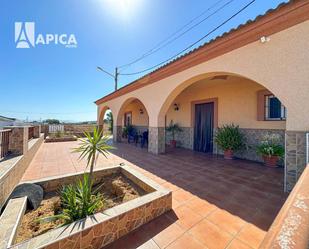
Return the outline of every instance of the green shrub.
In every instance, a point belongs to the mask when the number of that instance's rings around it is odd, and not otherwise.
[[[57,130],[55,134],[55,137],[59,138],[63,136],[63,135],[62,131],[58,130]]]
[[[89,178],[89,174],[85,173],[82,179],[78,179],[77,183],[63,186],[60,192],[61,204],[62,209],[61,213],[53,216],[43,218],[38,221],[43,222],[47,222],[55,220],[60,219],[64,220],[65,224],[68,224],[86,217],[93,214],[100,209],[102,209],[105,205],[103,196],[100,194],[92,192],[92,182],[89,186],[88,182]]]
[[[215,136],[215,141],[222,150],[229,150],[236,151],[242,149],[244,146],[244,138],[239,129],[239,126],[237,126],[233,124],[228,124],[230,125],[223,125],[222,127],[218,128],[216,133]]]
[[[99,209],[104,208],[104,200],[102,194],[97,194],[92,191],[92,181],[89,186],[88,181],[89,175],[85,173],[83,179],[78,181],[75,185],[69,185],[64,187],[61,191],[61,203],[63,207],[62,215],[65,220],[69,223],[86,217],[95,213]]]
[[[259,155],[266,156],[270,157],[273,156],[283,157],[284,153],[284,147],[280,144],[279,139],[280,138],[276,135],[269,135],[264,137],[259,146],[257,146],[257,152]]]
[[[122,135],[125,139],[128,135],[134,128],[132,125],[128,125],[124,127],[123,126]]]
[[[175,134],[178,132],[182,132],[182,130],[178,124],[177,123],[173,123],[173,121],[172,119],[168,127],[166,127],[166,131],[170,132],[172,135],[172,139],[175,140]]]

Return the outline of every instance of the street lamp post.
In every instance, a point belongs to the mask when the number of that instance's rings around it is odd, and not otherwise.
[[[115,69],[115,73],[114,74],[110,73],[102,68],[98,66],[97,65],[97,69],[100,71],[105,73],[113,78],[115,83],[115,91],[117,91],[118,87],[118,78],[119,74],[117,66]]]

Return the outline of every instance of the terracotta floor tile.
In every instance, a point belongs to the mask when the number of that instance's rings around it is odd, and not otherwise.
[[[181,203],[174,198],[172,198],[172,208],[175,209],[181,205],[183,205]]]
[[[260,211],[253,217],[253,221],[252,223],[260,229],[264,231],[268,231],[268,230],[276,216],[277,215],[271,214],[270,214]]]
[[[139,228],[131,233],[119,239],[113,243],[103,249],[117,249],[121,248],[132,249],[140,248],[149,249],[157,249],[159,248],[156,244],[147,233],[148,232],[143,229]]]
[[[106,158],[99,156],[95,169],[118,165],[124,163],[161,184],[172,191],[174,215],[163,215],[138,229],[136,233],[132,233],[119,240],[122,245],[114,248],[137,248],[141,246],[148,248],[159,246],[164,247],[170,244],[174,246],[185,244],[184,240],[185,236],[177,242],[177,238],[187,233],[193,241],[191,247],[195,246],[194,242],[201,243],[209,248],[222,248],[226,246],[243,248],[244,244],[257,248],[287,196],[283,192],[283,169],[271,169],[261,166],[261,164],[244,160],[235,160],[227,161],[218,157],[183,149],[167,149],[167,153],[160,155],[147,154],[147,149],[142,149],[133,145],[122,144],[114,144],[117,148]],[[85,160],[78,160],[78,154],[72,154],[71,149],[77,146],[77,142],[66,142],[62,143],[43,143],[23,176],[23,180],[32,180],[40,178],[84,171],[86,165]],[[215,213],[220,209],[225,210],[225,212],[240,218],[244,222],[252,225],[246,225],[236,234],[243,222],[226,214],[220,215]],[[231,242],[232,233],[239,239]],[[191,227],[190,232],[186,229]]]
[[[163,187],[169,189],[171,191],[175,191],[179,189],[179,187],[178,186],[173,184],[169,182],[166,182],[162,184]]]
[[[153,238],[153,239],[160,248],[164,248],[181,236],[185,231],[178,225],[174,223],[175,224],[172,224],[161,231],[156,235]]]
[[[191,199],[194,196],[191,193],[182,189],[180,189],[174,192],[173,193],[173,198],[177,200],[179,203],[183,203]]]
[[[206,248],[203,244],[197,241],[194,237],[189,234],[185,234],[183,235],[167,247],[167,249],[201,249]]]
[[[240,231],[236,238],[240,240],[253,248],[257,249],[260,245],[264,238],[266,234],[266,232],[251,224],[248,224]]]
[[[160,249],[160,248],[152,239],[150,240],[149,240],[141,245],[135,248],[140,249]]]
[[[252,247],[251,247],[237,239],[234,239],[227,248],[228,249],[252,249]]]
[[[232,239],[232,235],[224,231],[214,224],[209,221],[205,220],[204,220],[199,223],[189,230],[189,233],[193,235],[196,239],[204,244],[207,248],[212,249],[221,249],[226,248],[226,247]]]
[[[203,219],[203,217],[197,214],[192,210],[188,207],[184,205],[180,206],[173,210],[175,211],[167,214],[167,216],[174,218],[177,218],[177,225],[178,223],[181,227],[185,229],[189,229],[194,225]]]
[[[187,206],[195,212],[203,217],[205,217],[218,208],[215,205],[211,204],[205,200],[201,199],[197,197],[193,197],[193,198],[186,202],[185,205]]]
[[[236,216],[231,214],[228,212],[224,210],[219,209],[215,211],[208,216],[207,215],[207,220],[208,220],[220,227],[222,229],[228,232],[233,235],[236,235],[246,223],[246,222]]]

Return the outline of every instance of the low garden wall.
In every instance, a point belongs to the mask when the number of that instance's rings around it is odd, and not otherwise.
[[[84,125],[78,125],[64,124],[64,131],[67,132],[71,133],[75,135],[83,134],[85,131],[90,132],[92,132],[95,126],[96,128],[97,126],[96,124]]]
[[[289,196],[267,233],[259,249],[278,248],[309,248],[309,179],[309,166],[306,167],[298,181]]]
[[[63,124],[63,129],[65,133],[70,133],[77,136],[83,136],[83,134],[85,131],[90,132],[92,132],[97,125],[95,124]],[[42,131],[45,135],[45,139],[48,136],[49,132],[49,125],[42,125]],[[103,128],[104,130],[104,134],[108,134],[110,133],[109,128],[107,124],[104,124]]]
[[[39,138],[35,138],[28,142],[27,143],[27,148],[23,148],[24,152],[25,151],[23,155],[12,155],[0,162],[0,210],[1,210],[7,199],[15,187],[21,180],[24,173],[25,172],[34,156],[45,139],[42,133]]]
[[[164,213],[172,208],[172,193],[146,177],[140,173],[127,166],[117,166],[96,170],[94,174],[96,182],[103,176],[118,172],[124,175],[134,183],[146,191],[146,194],[137,198],[108,209],[103,212],[97,213],[86,218],[52,230],[31,239],[18,244],[14,244],[14,239],[18,229],[18,225],[25,211],[24,204],[24,197],[11,200],[4,212],[4,216],[0,218],[0,240],[0,248],[43,248],[47,249],[58,248],[88,248],[99,249],[109,244],[144,224]],[[60,177],[51,177],[36,181],[27,182],[37,184],[43,187],[44,191],[52,191],[66,184],[75,182],[77,177],[81,177],[82,172],[75,174],[70,174]]]
[[[54,142],[64,142],[73,141],[77,141],[77,137],[74,135],[69,135],[71,136],[63,135],[65,136],[57,137],[53,137],[47,136],[45,140],[45,143]]]

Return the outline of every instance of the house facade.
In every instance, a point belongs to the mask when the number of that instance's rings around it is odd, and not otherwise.
[[[115,141],[121,141],[123,127],[129,124],[134,125],[140,131],[149,130],[149,140],[148,151],[156,154],[165,152],[166,145],[170,139],[170,135],[164,130],[171,121],[180,125],[183,131],[175,135],[179,146],[188,149],[214,154],[221,153],[214,142],[213,137],[217,127],[232,123],[239,126],[245,137],[248,148],[238,153],[236,157],[257,161],[262,160],[256,153],[255,146],[262,141],[266,135],[276,135],[285,149],[285,159],[281,162],[285,169],[285,190],[290,192],[306,166],[306,134],[309,130],[309,62],[309,2],[305,0],[299,0],[283,4],[261,16],[211,41],[112,93],[96,101],[97,107],[97,122],[99,126],[103,126],[105,112],[110,109],[113,114],[114,120],[113,136]],[[205,127],[202,140],[197,130],[202,124]]]

